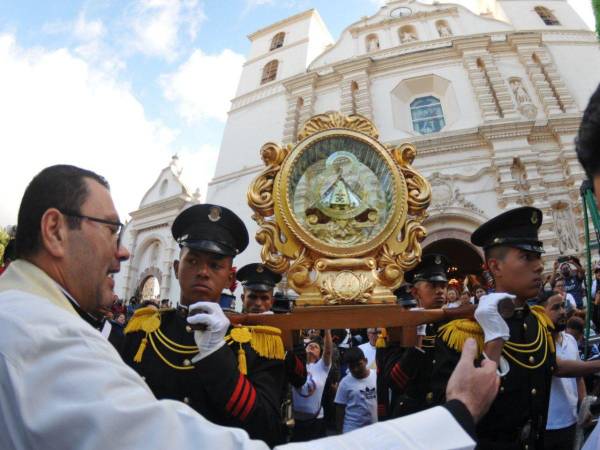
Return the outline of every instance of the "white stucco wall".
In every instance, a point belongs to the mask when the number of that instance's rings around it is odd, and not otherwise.
[[[517,1],[511,0],[499,0],[498,3],[499,8],[516,29],[588,29],[584,22],[573,10],[566,0],[521,0]],[[560,22],[560,25],[548,26],[542,21],[534,9],[537,6],[542,6],[548,8]]]

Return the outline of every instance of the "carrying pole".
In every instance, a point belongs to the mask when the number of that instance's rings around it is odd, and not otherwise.
[[[592,318],[593,307],[592,290],[592,258],[591,253],[590,230],[589,218],[591,217],[596,236],[596,243],[600,248],[600,216],[596,204],[594,195],[590,181],[586,179],[582,184],[580,190],[582,198],[584,218],[585,243],[586,249],[586,297],[587,301],[586,310],[586,322],[585,333],[584,358],[588,357],[589,346],[590,326]]]

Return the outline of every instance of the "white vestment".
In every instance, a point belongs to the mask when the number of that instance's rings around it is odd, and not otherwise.
[[[220,449],[267,449],[266,444],[250,439],[245,431],[212,424],[183,403],[170,400],[157,400],[141,377],[124,363],[110,343],[96,330],[78,316],[56,283],[37,267],[25,261],[16,260],[0,277],[0,450],[99,450],[112,447],[127,449],[160,450],[175,448],[179,450]],[[366,427],[348,434],[311,442],[283,446],[292,449],[330,449],[335,448],[368,449],[472,449],[475,444],[446,408],[438,407],[414,415]]]

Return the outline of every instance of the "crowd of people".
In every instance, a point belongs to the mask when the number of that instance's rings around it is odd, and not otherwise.
[[[400,345],[385,329],[305,330],[294,349],[285,349],[280,329],[272,326],[233,324],[219,303],[222,294],[236,279],[242,283],[244,311],[256,314],[272,314],[276,296],[272,293],[281,276],[259,262],[233,272],[233,259],[248,246],[248,232],[241,218],[222,205],[194,205],[177,215],[170,231],[181,249],[172,265],[182,293],[174,308],[169,302],[124,302],[115,298],[113,275],[130,255],[120,241],[122,228],[105,179],[96,173],[70,165],[48,166],[29,183],[21,202],[12,259],[0,276],[0,448],[35,449],[96,449],[112,446],[153,449],[231,448],[258,449],[286,445],[293,449],[365,448],[482,449],[563,449],[579,447],[591,418],[583,413],[588,391],[596,393],[594,374],[600,372],[600,359],[583,354],[586,306],[597,329],[600,267],[595,266],[590,301],[586,297],[584,268],[575,257],[560,258],[544,279],[543,245],[538,236],[544,215],[535,207],[521,207],[504,212],[481,225],[471,236],[472,244],[483,249],[487,283],[448,280],[449,258],[439,254],[424,254],[420,263],[405,275],[406,285],[398,291],[398,312],[407,309],[444,309],[444,320],[417,326],[413,346]],[[596,189],[600,189],[600,90],[594,94],[582,121],[577,148],[579,159]],[[594,427],[583,448],[596,449],[600,444],[600,427]]]

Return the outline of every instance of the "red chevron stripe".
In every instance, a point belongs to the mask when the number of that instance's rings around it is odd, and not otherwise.
[[[398,386],[402,388],[407,384],[408,378],[404,372],[402,370],[398,364],[396,365],[395,365],[391,373],[391,376]]]
[[[302,363],[298,357],[294,355],[296,363],[295,367],[295,371],[298,375],[302,375],[304,372],[304,367]]]
[[[399,365],[400,364],[396,364],[392,370],[392,374],[394,374],[401,380],[406,381],[407,379],[408,378]]]
[[[244,384],[244,380],[245,380],[244,376],[240,373],[236,386],[226,406],[227,411],[230,412],[234,405],[237,401],[242,390],[242,388]]]
[[[247,379],[244,379],[244,386],[242,394],[235,408],[231,413],[234,417],[237,417],[242,410],[244,405],[247,401],[250,390],[253,389],[250,383]]]
[[[244,421],[251,410],[255,404],[256,394],[254,387],[250,386],[251,388],[250,398],[249,398],[243,411],[243,412],[239,418],[242,421]]]

